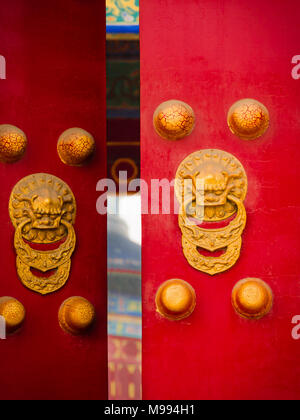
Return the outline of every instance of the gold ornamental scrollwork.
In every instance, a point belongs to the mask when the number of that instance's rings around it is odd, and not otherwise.
[[[213,149],[207,149],[193,152],[181,163],[176,173],[175,186],[175,192],[181,208],[178,218],[178,222],[182,235],[182,244],[183,252],[190,265],[200,271],[213,275],[227,270],[235,264],[239,257],[242,243],[241,237],[246,224],[246,212],[243,202],[247,192],[247,176],[241,163],[232,155],[224,151]],[[221,255],[206,255],[216,251]]]
[[[73,225],[76,215],[76,203],[72,191],[66,183],[53,175],[39,173],[25,177],[16,184],[11,194],[9,202],[9,212],[11,220],[15,228],[14,244],[17,255],[16,264],[18,274],[22,283],[28,288],[43,295],[57,291],[65,284],[69,276],[71,264],[71,257],[74,251],[76,243],[76,237]]]

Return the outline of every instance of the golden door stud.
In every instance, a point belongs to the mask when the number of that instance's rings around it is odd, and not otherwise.
[[[24,306],[20,302],[14,298],[5,296],[0,298],[0,315],[5,319],[6,325],[6,332],[9,334],[16,332],[22,325],[25,319],[26,313]]]
[[[196,296],[195,292],[193,288],[190,284],[183,280],[179,279],[170,279],[162,284],[159,288],[156,295],[156,306],[158,313],[164,317],[173,320],[180,320],[189,316],[194,311],[196,303]]]
[[[84,298],[79,296],[75,296],[70,298],[63,302],[59,310],[59,323],[62,329],[70,334],[74,335],[78,335],[83,334],[89,331],[94,322],[96,317],[95,308],[89,301]]]
[[[267,109],[263,104],[258,101],[254,99],[242,99],[233,104],[230,109],[228,113],[227,120],[228,125],[232,133],[238,137],[242,139],[248,140],[252,140],[257,138],[261,136],[265,133],[269,126],[269,113]]]
[[[189,135],[192,131],[194,127],[195,123],[195,117],[193,109],[187,104],[181,101],[177,100],[170,100],[160,104],[157,108],[154,113],[153,120],[154,127],[156,131],[162,138],[172,140],[176,140],[181,139]]]
[[[22,158],[26,150],[27,144],[27,139],[25,133],[17,127],[8,124],[0,125],[0,162],[5,163],[12,163],[16,162]]]
[[[252,319],[259,319],[263,317],[269,313],[273,305],[273,296],[271,288],[263,281],[259,279],[255,278],[247,278],[238,282],[235,286],[232,293],[232,304],[238,315],[245,318]]]
[[[92,135],[86,131],[80,128],[70,128],[60,135],[57,145],[57,151],[62,162],[70,166],[79,166],[83,164],[91,157],[94,152],[95,148],[95,143],[94,139]]]

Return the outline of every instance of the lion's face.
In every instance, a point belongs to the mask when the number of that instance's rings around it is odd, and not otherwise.
[[[55,190],[44,187],[38,189],[36,194],[32,197],[31,201],[32,211],[34,218],[32,225],[33,228],[40,229],[56,229],[60,225],[60,221],[62,216],[63,199]]]

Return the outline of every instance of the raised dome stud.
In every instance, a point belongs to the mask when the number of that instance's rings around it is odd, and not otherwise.
[[[5,320],[6,330],[7,334],[12,334],[19,330],[23,324],[25,319],[26,313],[24,306],[16,299],[12,297],[5,296],[0,298],[0,314]]]
[[[95,142],[93,136],[88,132],[80,128],[71,128],[62,133],[58,140],[57,147],[57,151],[60,158],[63,163],[70,166],[80,166],[84,164],[93,154],[95,150]]]
[[[196,302],[196,296],[195,292],[193,288],[190,284],[183,280],[179,279],[171,279],[164,282],[159,288],[156,295],[156,304],[157,312],[162,316],[168,319],[173,320],[180,320],[186,318],[191,315],[195,308]]]
[[[244,318],[251,319],[259,319],[263,317],[268,314],[271,310],[273,305],[273,294],[271,289],[268,284],[261,280],[256,278],[245,278],[247,279],[240,280],[235,286],[232,292],[232,303],[234,308],[238,315]]]
[[[254,99],[242,99],[233,104],[230,109],[228,113],[227,120],[228,125],[231,132],[241,139],[249,140],[253,140],[259,138],[265,133],[269,126],[269,113],[267,109],[263,104],[258,101]]]
[[[153,121],[154,127],[156,131],[162,138],[170,140],[178,140],[183,138],[189,135],[193,131],[195,124],[195,115],[193,109],[189,105],[184,102],[177,100],[170,100],[160,104],[155,111],[153,117]]]
[[[0,162],[5,163],[13,163],[19,161],[24,155],[26,150],[27,144],[27,138],[24,132],[19,128],[12,125],[6,124],[2,124],[0,127]]]
[[[62,329],[66,332],[72,335],[80,335],[84,334],[89,331],[94,323],[96,316],[95,308],[89,301],[84,298],[79,296],[75,296],[70,298],[63,302],[59,310],[59,323]]]

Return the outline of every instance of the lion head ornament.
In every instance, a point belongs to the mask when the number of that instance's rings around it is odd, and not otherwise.
[[[12,191],[9,202],[9,212],[11,220],[15,228],[14,244],[17,255],[16,264],[18,274],[22,283],[28,288],[43,295],[54,292],[63,287],[69,276],[71,264],[71,256],[75,248],[76,238],[73,226],[76,214],[76,203],[73,193],[66,183],[53,175],[38,173],[23,178],[16,184]]]
[[[213,275],[227,270],[234,265],[239,257],[242,242],[241,236],[246,224],[246,213],[243,203],[247,190],[247,176],[241,163],[232,155],[224,151],[213,149],[205,149],[193,153],[184,159],[177,170],[175,182],[175,192],[181,208],[178,221],[182,234],[182,242],[183,252],[190,265],[200,271]]]

